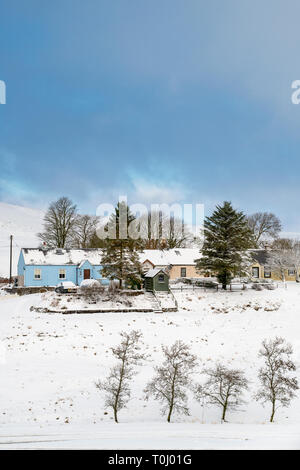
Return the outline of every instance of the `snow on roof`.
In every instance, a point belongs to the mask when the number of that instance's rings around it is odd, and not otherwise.
[[[67,264],[72,265],[78,265],[88,260],[92,265],[101,265],[102,249],[54,249],[26,248],[22,248],[24,259],[26,265],[63,265]],[[199,248],[176,248],[175,249],[165,250],[144,250],[144,252],[139,254],[141,264],[147,260],[148,260],[155,266],[182,265],[194,265],[195,261],[193,260],[200,258]]]
[[[155,266],[181,265],[195,265],[195,259],[199,259],[201,256],[198,248],[174,248],[176,249],[164,250],[144,250],[144,252],[140,254],[140,258],[141,264],[147,260],[151,262]]]
[[[52,249],[44,250],[46,249],[26,248],[22,248],[22,252],[24,257],[24,261],[26,265],[78,265],[83,262],[88,260],[91,264],[96,265],[101,265],[102,249]]]
[[[152,278],[156,276],[159,272],[164,272],[162,273],[166,274],[163,269],[157,268],[156,268],[149,270],[145,275],[145,277],[149,277]]]
[[[267,264],[270,253],[269,251],[262,249],[258,249],[254,250],[251,250],[249,251],[253,259],[258,262],[262,266]]]

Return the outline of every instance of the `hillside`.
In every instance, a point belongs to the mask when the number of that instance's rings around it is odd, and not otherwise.
[[[44,213],[39,210],[0,202],[0,276],[8,277],[9,273],[9,238],[12,234],[14,238],[13,249],[13,275],[17,274],[17,264],[20,247],[34,247],[38,245],[38,240],[36,235],[42,228],[42,221]]]
[[[1,413],[0,418],[0,449],[23,448],[121,448],[186,448],[207,449],[300,448],[300,392],[289,408],[278,408],[274,424],[269,424],[270,406],[263,407],[252,398],[258,384],[257,375],[261,362],[257,355],[262,339],[282,336],[293,345],[296,364],[300,367],[300,322],[299,311],[300,285],[289,282],[288,289],[279,288],[273,291],[206,292],[200,291],[176,292],[180,311],[162,314],[142,313],[105,313],[74,315],[41,313],[30,310],[31,305],[41,306],[43,300],[40,294],[21,297],[0,296],[0,348],[0,367],[5,378],[0,390]],[[219,361],[233,368],[242,368],[250,382],[250,389],[245,395],[245,404],[237,411],[228,412],[228,423],[220,424],[220,409],[206,405],[203,409],[189,392],[189,416],[175,414],[171,424],[166,424],[166,416],[161,416],[159,404],[151,399],[148,403],[144,398],[143,389],[153,374],[153,367],[162,361],[161,344],[172,344],[177,338],[187,342],[199,359],[199,366],[192,377],[195,382],[202,382],[201,370]],[[113,363],[110,347],[120,342],[119,331],[139,329],[144,335],[142,348],[149,356],[132,382],[132,398],[126,409],[120,411],[118,426],[113,422],[111,409],[105,407],[103,395],[94,386],[96,380],[105,377]]]

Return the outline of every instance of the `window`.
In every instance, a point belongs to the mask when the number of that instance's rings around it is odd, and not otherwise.
[[[163,283],[164,281],[164,275],[162,274],[161,273],[158,277],[158,282]]]
[[[41,269],[36,268],[35,270],[34,268],[34,279],[39,280],[37,279],[41,279]]]
[[[259,278],[259,268],[257,267],[253,267],[252,270],[252,276],[255,278]]]
[[[264,271],[264,278],[271,278],[271,270],[269,268],[265,268]]]
[[[186,268],[184,267],[185,268],[181,268],[181,277],[186,277]]]
[[[64,269],[59,269],[59,279],[65,279],[66,277],[66,270]]]
[[[290,276],[294,276],[295,274],[295,270],[293,269],[288,269],[288,275]]]

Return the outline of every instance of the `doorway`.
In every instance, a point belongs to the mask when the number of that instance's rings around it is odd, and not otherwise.
[[[84,279],[90,279],[90,269],[84,269]]]

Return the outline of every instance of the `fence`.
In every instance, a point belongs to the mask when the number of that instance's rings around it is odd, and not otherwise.
[[[188,284],[175,286],[177,284],[170,285],[170,291],[176,292],[191,291],[200,291],[205,292],[214,291],[219,292],[217,291],[222,291],[222,284],[209,285],[205,285],[205,283],[202,285]],[[246,290],[252,288],[252,285],[246,283],[238,282],[227,284],[227,288],[225,292],[231,292],[235,291]],[[273,288],[279,288],[277,287],[287,288],[287,285],[278,285],[278,283],[272,283]],[[258,283],[262,288],[270,286],[270,283]]]
[[[180,292],[187,291],[205,291],[203,292],[210,291],[217,291],[219,290],[219,286],[218,285],[212,286],[208,286],[190,285],[178,286],[174,285],[170,285],[169,288],[171,293],[173,293],[175,291],[182,291]]]

